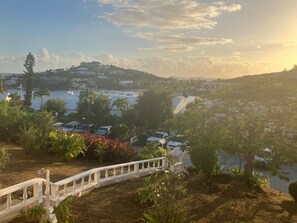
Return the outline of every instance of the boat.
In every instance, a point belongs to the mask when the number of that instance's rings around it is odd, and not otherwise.
[[[70,95],[74,95],[74,94],[73,90],[69,90],[68,93]]]

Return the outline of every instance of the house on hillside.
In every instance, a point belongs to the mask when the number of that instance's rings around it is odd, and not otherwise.
[[[203,91],[216,91],[221,89],[229,85],[229,84],[224,81],[205,81],[207,82],[203,82],[201,87],[200,90]]]
[[[72,73],[84,75],[96,75],[96,73],[92,71],[91,71],[86,67],[82,66],[78,66],[80,67],[73,68],[71,72]]]

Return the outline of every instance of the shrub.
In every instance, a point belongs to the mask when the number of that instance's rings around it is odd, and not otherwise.
[[[1,102],[0,103],[0,118],[1,122],[0,123],[0,138],[3,140],[11,142],[16,142],[17,140],[17,135],[18,135],[20,131],[20,127],[22,127],[25,125],[25,121],[28,114],[28,111],[21,106],[10,106],[7,102],[3,101]]]
[[[184,204],[181,198],[185,197],[187,192],[185,188],[184,183],[181,177],[172,175],[168,173],[163,174],[156,174],[151,176],[146,179],[146,183],[144,187],[138,190],[140,202],[151,205],[144,213],[143,221],[146,222],[152,223],[156,222],[161,223],[182,223],[186,222],[186,214],[182,208]]]
[[[253,173],[252,175],[246,175],[244,171],[237,168],[234,168],[231,170],[234,176],[245,182],[248,187],[253,188],[260,188],[264,186],[268,186],[269,184],[268,179],[264,176],[261,175],[257,173]]]
[[[155,145],[156,144],[152,143],[147,146],[145,146],[143,151],[140,153],[139,153],[138,157],[141,159],[150,159],[160,157],[163,155],[166,155],[168,153],[169,149],[165,149]]]
[[[216,151],[210,146],[206,147],[193,145],[192,147],[191,145],[190,153],[191,159],[195,167],[200,171],[206,176],[208,176],[212,175],[215,171],[218,164],[218,159]]]
[[[69,208],[72,204],[74,200],[74,197],[72,196],[68,196],[66,199],[59,203],[60,204],[56,207],[55,207],[53,212],[56,216],[57,220],[57,223],[73,223],[75,222],[75,218],[70,212]]]
[[[1,171],[5,166],[7,162],[8,162],[10,158],[10,154],[3,149],[0,149],[0,173]]]
[[[48,136],[47,135],[45,140],[44,136],[40,130],[34,125],[33,125],[28,128],[27,127],[21,128],[19,136],[19,142],[24,148],[26,153],[35,153],[40,152],[45,144],[45,142]]]
[[[54,153],[54,154],[59,156],[64,160],[69,160],[76,157],[81,154],[84,155],[84,154],[86,150],[86,146],[84,140],[84,139],[80,134],[74,133],[69,133],[61,131],[54,131],[49,134],[49,136],[51,143],[51,147],[49,151]]]
[[[290,194],[297,203],[297,181],[290,183],[289,188],[288,189]]]
[[[28,208],[20,212],[19,217],[16,219],[11,222],[18,223],[50,223],[50,222],[47,218],[46,214],[46,210],[40,206],[35,206],[37,207]]]
[[[101,161],[117,163],[120,162],[125,162],[129,161],[135,156],[135,152],[133,148],[128,145],[128,143],[120,141],[121,140],[114,140],[108,139],[104,137],[92,135],[90,134],[85,134],[83,135],[87,149],[87,156],[95,158]]]

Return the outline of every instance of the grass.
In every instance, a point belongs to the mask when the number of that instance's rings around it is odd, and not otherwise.
[[[195,222],[204,223],[208,222],[245,223],[253,222],[258,223],[262,222],[285,223],[297,222],[297,203],[288,195],[277,192],[269,188],[265,188],[261,191],[250,189],[241,182],[227,175],[220,175],[212,177],[207,182],[203,177],[193,174],[185,179],[186,186],[188,190],[188,195],[185,199],[186,206],[181,207],[187,214],[189,222]],[[96,189],[80,198],[75,199],[71,211],[77,217],[77,222],[92,223],[100,222],[109,223],[126,223],[141,222],[142,215],[147,206],[139,203],[137,189],[144,185],[144,178],[138,178],[133,180],[112,185]],[[52,157],[46,156],[38,158],[24,154],[22,149],[12,145],[3,145],[11,154],[11,160],[0,175],[0,182],[3,188],[38,176],[37,170],[41,168],[48,168],[51,172],[51,178],[53,182],[86,170],[91,168],[98,167],[96,162],[84,160],[78,160],[68,163],[63,163]]]

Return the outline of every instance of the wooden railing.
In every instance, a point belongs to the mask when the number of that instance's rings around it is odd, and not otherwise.
[[[54,183],[48,181],[42,178],[37,178],[0,190],[0,223],[3,223],[16,217],[20,211],[30,206],[34,206],[40,204],[42,204],[46,210],[50,219],[54,219],[50,213],[53,209],[56,206],[67,197],[71,195],[79,196],[90,191],[95,188],[126,180],[155,173],[157,171],[164,171],[167,166],[167,158],[163,157],[138,161],[103,167],[92,169],[78,174]],[[49,177],[49,170],[48,173],[48,179]]]

